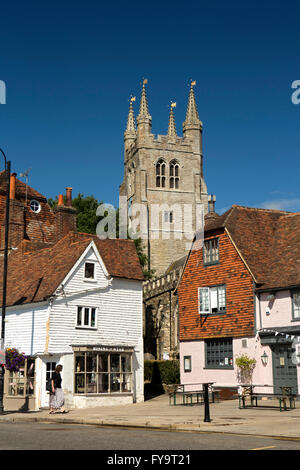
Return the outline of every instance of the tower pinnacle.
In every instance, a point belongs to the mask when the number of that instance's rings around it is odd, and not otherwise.
[[[126,132],[125,130],[124,136],[126,137],[128,136],[129,138],[133,136],[136,136],[136,129],[134,113],[133,107],[133,103],[136,99],[135,97],[131,97],[130,100],[129,111],[127,121]]]
[[[175,137],[173,136],[177,136],[176,129],[176,127],[174,113],[173,109],[176,107],[176,103],[172,102],[170,106],[169,124],[168,127],[168,136]]]
[[[138,128],[138,133],[141,134],[149,134],[151,130],[152,118],[150,114],[149,114],[147,97],[146,92],[146,88],[145,86],[148,82],[147,78],[143,80],[141,98],[139,112],[139,114],[137,118]]]
[[[196,102],[195,100],[194,87],[196,85],[196,81],[191,81],[188,103],[186,115],[186,119],[184,123],[185,126],[190,126],[194,124],[198,125],[201,124],[198,113]]]
[[[183,123],[183,136],[193,140],[195,150],[201,154],[202,154],[202,123],[199,118],[195,97],[194,90],[194,86],[196,85],[196,81],[191,81],[190,89],[189,93],[186,117],[185,121]]]

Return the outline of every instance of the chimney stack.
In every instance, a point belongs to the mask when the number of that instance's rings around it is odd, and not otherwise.
[[[58,199],[58,206],[60,206],[64,205],[64,201],[63,196],[62,194],[59,194]]]
[[[67,187],[66,190],[66,204],[68,207],[72,207],[72,187]]]
[[[208,198],[209,209],[209,213],[215,213],[215,206],[216,196],[214,195],[209,195]]]
[[[12,173],[10,176],[10,199],[15,199],[16,185],[16,173]]]

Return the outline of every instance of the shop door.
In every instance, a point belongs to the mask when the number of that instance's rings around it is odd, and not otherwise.
[[[42,408],[47,407],[49,407],[49,394],[46,390],[46,383],[48,379],[52,377],[52,374],[55,370],[55,368],[58,362],[58,358],[51,357],[51,358],[43,360],[42,375],[42,383],[41,402],[41,406]]]
[[[273,373],[274,389],[274,393],[282,393],[280,387],[286,386],[288,387],[292,387],[292,393],[298,394],[297,371],[297,367],[292,361],[292,356],[293,352],[291,347],[287,345],[277,345],[273,347],[272,355],[273,361]]]

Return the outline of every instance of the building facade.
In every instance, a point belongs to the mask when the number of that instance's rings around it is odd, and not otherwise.
[[[137,214],[143,221],[140,230],[144,245],[144,249],[149,261],[149,269],[154,270],[156,277],[164,275],[169,266],[176,260],[187,254],[197,225],[197,207],[204,207],[203,211],[207,213],[207,205],[208,195],[203,173],[202,126],[197,109],[194,91],[195,81],[191,85],[189,95],[185,122],[183,124],[183,137],[178,137],[176,130],[174,111],[174,103],[170,106],[168,134],[155,136],[152,132],[152,118],[149,112],[145,80],[142,89],[139,111],[135,124],[135,119],[132,99],[130,105],[126,130],[124,134],[124,177],[119,194],[126,202],[128,209],[129,226],[133,226]],[[141,208],[142,215],[136,213],[137,207]]]
[[[19,409],[26,406],[31,410],[49,406],[49,396],[46,390],[46,383],[58,363],[63,364],[62,383],[67,407],[74,408],[131,403],[143,401],[143,339],[142,332],[143,309],[142,288],[143,276],[133,241],[124,240],[100,240],[95,236],[73,232],[70,233],[51,247],[33,251],[24,251],[21,247],[9,255],[8,290],[5,337],[5,348],[16,348],[27,356],[26,363],[18,372],[6,371],[4,405],[8,409]]]
[[[66,187],[66,204],[60,194],[57,207],[53,210],[50,207],[45,196],[21,181],[16,177],[16,173],[10,174],[9,214],[9,239],[8,244],[9,250],[17,247],[20,243],[24,241],[32,247],[51,246],[64,236],[71,230],[76,231],[76,211],[72,206],[72,187]],[[4,251],[6,198],[7,193],[6,174],[4,171],[0,173],[0,253]]]
[[[299,270],[297,266],[299,254],[300,215],[280,211],[246,208],[239,206],[234,206],[222,216],[206,219],[204,245],[190,251],[178,289],[179,303],[181,383],[191,383],[214,382],[217,387],[221,389],[224,397],[235,396],[243,379],[236,364],[236,358],[244,354],[256,360],[252,383],[270,385],[276,393],[282,385],[292,386],[294,393],[298,393],[300,382],[300,372],[296,358],[297,341],[300,337]]]

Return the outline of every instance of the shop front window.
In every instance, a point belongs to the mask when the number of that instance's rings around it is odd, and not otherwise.
[[[125,393],[132,392],[132,370],[131,363],[132,353],[97,352],[85,351],[75,353],[75,394]]]
[[[8,396],[23,397],[30,395],[34,395],[35,379],[35,358],[26,358],[24,366],[20,368],[17,372],[8,371]]]

